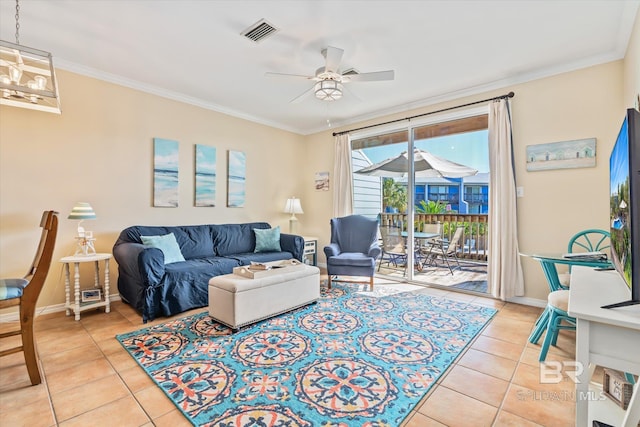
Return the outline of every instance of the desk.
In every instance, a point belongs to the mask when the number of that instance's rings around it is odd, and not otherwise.
[[[112,256],[110,253],[99,253],[91,255],[80,255],[68,256],[59,260],[64,264],[65,274],[65,307],[67,316],[74,312],[76,321],[80,320],[80,313],[83,311],[100,307],[105,307],[105,312],[109,314],[110,310],[109,289],[110,284],[109,273],[109,261]],[[99,265],[99,261],[104,261],[104,292],[100,301],[93,302],[81,302],[80,293],[80,278],[79,263],[94,262],[95,269],[94,282],[95,289],[100,288]],[[74,264],[74,300],[71,304],[70,297],[70,264]]]
[[[631,402],[625,414],[619,407],[607,399],[601,400],[599,393],[594,396],[589,394],[589,385],[590,377],[596,365],[640,375],[640,306],[633,306],[614,309],[601,309],[603,305],[630,299],[630,290],[616,271],[596,271],[592,268],[577,266],[572,269],[568,314],[577,319],[576,340],[576,362],[585,369],[578,376],[576,388],[576,426],[591,426],[593,418],[614,426],[635,427],[640,420],[640,399],[639,382],[635,384]]]

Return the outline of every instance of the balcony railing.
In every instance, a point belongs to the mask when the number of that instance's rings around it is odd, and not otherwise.
[[[465,195],[465,199],[464,197],[465,202],[469,203],[482,204],[488,204],[488,195]]]
[[[462,241],[462,246],[457,254],[459,258],[469,259],[483,261],[487,261],[488,215],[484,214],[424,214],[416,213],[414,216],[414,231],[422,231],[424,224],[432,224],[441,223],[443,226],[443,239],[451,239],[457,227],[464,226],[464,231]],[[381,226],[391,226],[400,227],[405,231],[407,228],[407,215],[396,213],[380,213],[380,222]]]

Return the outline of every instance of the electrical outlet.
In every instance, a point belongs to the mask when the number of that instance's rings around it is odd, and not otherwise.
[[[516,195],[519,199],[520,198],[524,197],[524,187],[517,187],[516,190]]]

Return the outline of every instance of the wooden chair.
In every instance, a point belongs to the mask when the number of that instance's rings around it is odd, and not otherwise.
[[[33,324],[36,304],[50,267],[58,228],[58,213],[54,211],[44,211],[40,224],[42,230],[41,238],[32,264],[27,273],[23,279],[0,279],[0,309],[10,307],[19,306],[20,324],[20,330],[11,331],[0,334],[0,338],[21,335],[21,345],[0,351],[0,357],[22,351],[23,351],[28,372],[32,385],[41,384],[41,376],[39,370],[34,341]]]

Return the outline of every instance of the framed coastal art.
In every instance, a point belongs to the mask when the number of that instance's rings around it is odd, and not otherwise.
[[[245,201],[246,162],[246,157],[244,152],[229,150],[228,155],[227,193],[227,207],[244,207]]]
[[[204,145],[195,144],[195,183],[194,206],[199,207],[211,207],[215,206],[216,192],[216,148]]]
[[[178,201],[179,153],[179,145],[177,141],[158,138],[153,138],[154,147],[153,202],[153,207],[178,207]]]
[[[329,172],[316,172],[315,175],[315,187],[316,191],[329,191]]]
[[[596,167],[596,138],[583,139],[526,146],[527,166],[527,171],[537,171],[558,169],[573,168]]]

